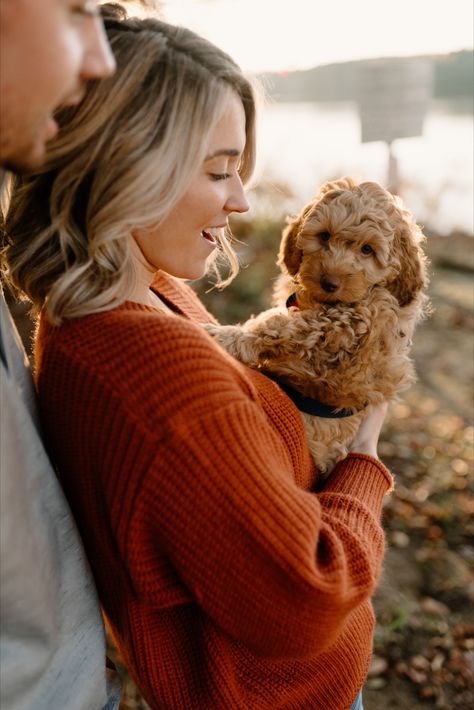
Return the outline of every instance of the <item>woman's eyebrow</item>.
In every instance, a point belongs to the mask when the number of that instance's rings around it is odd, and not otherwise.
[[[216,157],[224,155],[225,156],[233,157],[237,157],[242,153],[236,149],[218,149],[218,150],[207,156],[206,155],[205,161],[207,161]]]

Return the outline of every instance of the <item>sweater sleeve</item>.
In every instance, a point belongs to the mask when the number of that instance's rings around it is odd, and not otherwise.
[[[275,658],[301,658],[322,652],[334,642],[349,613],[372,594],[380,572],[384,546],[379,520],[383,498],[390,486],[390,476],[383,466],[369,457],[350,456],[339,468],[332,484],[316,495],[296,486],[288,452],[258,402],[244,392],[218,348],[204,370],[196,357],[191,367],[177,339],[173,350],[183,371],[173,362],[173,373],[160,369],[161,384],[172,382],[175,391],[192,376],[192,390],[186,389],[175,409],[154,426],[128,432],[127,439],[139,436],[147,467],[135,505],[127,542],[127,554],[137,592],[158,609],[163,606],[163,553],[185,587],[209,617],[235,639],[246,644],[254,653]]]

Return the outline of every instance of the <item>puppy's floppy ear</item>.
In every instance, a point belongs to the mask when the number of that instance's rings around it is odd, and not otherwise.
[[[304,219],[303,213],[289,223],[283,230],[277,262],[280,267],[285,268],[292,277],[297,273],[300,266],[303,253],[301,249],[297,247],[297,237]]]
[[[427,264],[427,259],[420,245],[424,238],[421,230],[411,217],[407,218],[405,214],[397,225],[394,241],[394,255],[400,265],[394,278],[386,283],[386,287],[397,299],[401,307],[405,306],[412,302],[419,292],[428,285]]]
[[[281,267],[284,267],[291,276],[294,276],[298,271],[302,260],[303,252],[297,245],[297,237],[308,215],[315,205],[315,201],[310,202],[312,203],[307,204],[296,218],[288,222],[288,226],[283,229],[277,264]]]

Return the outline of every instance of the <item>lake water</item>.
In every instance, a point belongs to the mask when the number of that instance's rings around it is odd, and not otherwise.
[[[275,103],[266,106],[262,113],[259,128],[259,157],[257,171],[257,178],[288,185],[298,199],[304,202],[310,199],[320,184],[328,179],[346,175],[387,184],[389,148],[384,142],[360,143],[360,123],[357,106],[351,103]],[[426,117],[422,136],[394,141],[392,151],[397,160],[401,197],[422,224],[442,234],[447,234],[454,230],[461,230],[470,234],[474,234],[474,212],[473,203],[474,181],[474,123],[471,103],[464,101],[451,104],[434,101]]]

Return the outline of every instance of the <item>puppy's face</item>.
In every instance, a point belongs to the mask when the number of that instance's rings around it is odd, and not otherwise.
[[[356,302],[363,298],[375,284],[384,284],[396,295],[402,305],[403,297],[407,303],[411,298],[406,294],[400,298],[395,283],[402,269],[402,260],[399,245],[403,234],[405,239],[414,243],[412,259],[420,268],[420,255],[412,233],[416,225],[407,221],[406,216],[398,207],[391,195],[374,183],[363,183],[357,186],[350,178],[325,184],[320,193],[284,231],[280,253],[280,262],[294,278],[301,308],[308,307],[317,302]],[[424,282],[420,275],[416,285],[407,288],[420,289]]]

